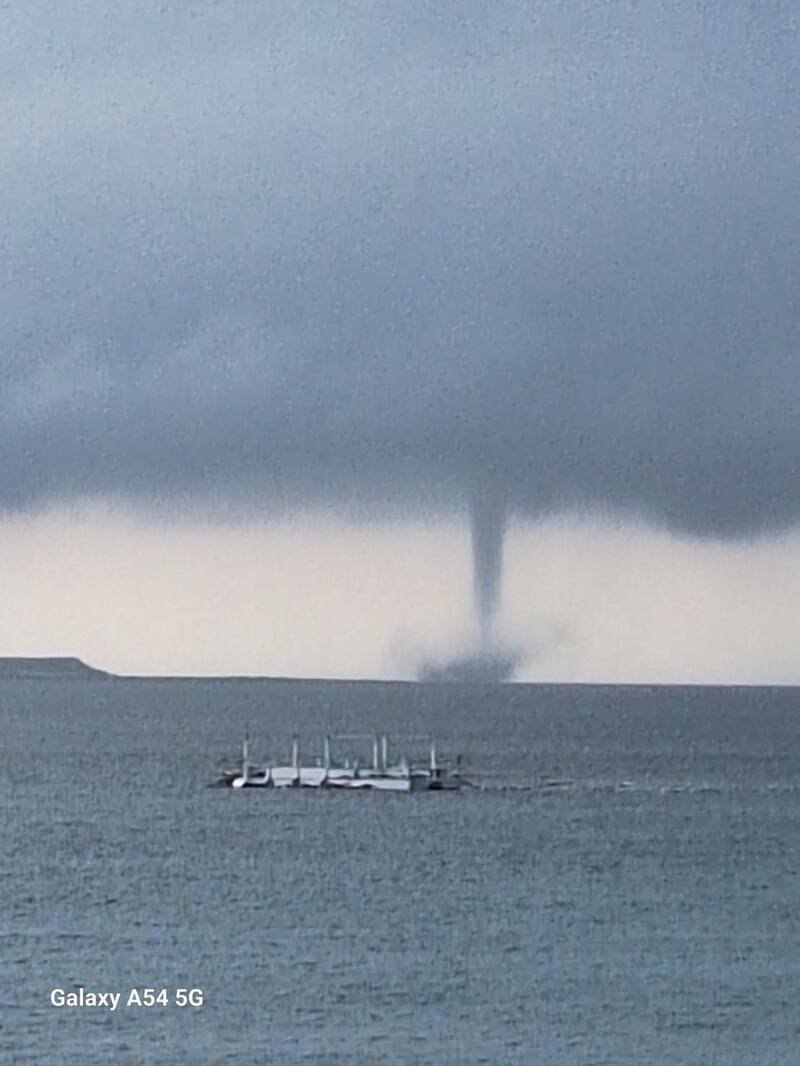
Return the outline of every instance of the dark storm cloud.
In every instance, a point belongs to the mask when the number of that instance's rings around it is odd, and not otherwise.
[[[530,510],[589,500],[636,509],[695,530],[733,532],[793,519],[797,513],[798,269],[797,36],[793,4],[580,3],[257,5],[230,0],[184,5],[88,1],[68,14],[59,5],[10,5],[0,75],[3,92],[3,245],[0,498],[8,508],[87,492],[187,498],[206,493],[329,500],[459,499],[492,482],[510,507]]]

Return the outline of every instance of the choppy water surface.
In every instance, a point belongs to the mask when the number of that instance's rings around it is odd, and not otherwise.
[[[792,1064],[800,1053],[800,835],[800,698],[797,690],[481,687],[240,682],[0,682],[2,942],[0,1060],[12,1062],[221,1063],[235,1060],[313,1064],[357,1063],[696,1064]],[[221,763],[234,758],[246,722],[256,748],[284,746],[291,732],[434,731],[446,747],[462,749],[478,788],[455,794],[396,795],[212,790],[205,787]],[[199,986],[206,1000],[202,1009],[57,1010],[49,1005],[50,989],[79,987],[100,991]]]

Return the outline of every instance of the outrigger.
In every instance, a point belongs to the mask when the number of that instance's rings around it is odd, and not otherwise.
[[[354,789],[368,789],[397,792],[453,790],[461,787],[460,760],[456,760],[454,767],[439,760],[435,741],[431,739],[428,760],[424,763],[412,763],[404,754],[395,761],[390,760],[388,738],[386,734],[373,738],[372,765],[361,765],[358,759],[347,759],[341,764],[334,762],[330,737],[324,737],[323,754],[311,765],[301,765],[298,739],[292,739],[290,763],[254,766],[249,759],[249,741],[246,734],[243,740],[241,766],[238,770],[223,770],[220,784],[237,789],[260,787],[284,788],[289,787]]]

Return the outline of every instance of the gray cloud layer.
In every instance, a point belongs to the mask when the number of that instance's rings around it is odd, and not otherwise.
[[[632,508],[697,531],[733,533],[794,519],[798,509],[798,47],[794,4],[561,2],[270,4],[202,0],[194,5],[87,0],[68,13],[57,4],[9,5],[1,59],[4,278],[0,298],[1,503],[10,508],[82,493],[185,495],[239,491],[317,499],[458,498],[489,482],[525,511],[589,499]]]

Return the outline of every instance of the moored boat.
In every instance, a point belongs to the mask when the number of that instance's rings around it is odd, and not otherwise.
[[[295,787],[385,791],[390,792],[435,791],[459,789],[461,782],[459,763],[453,767],[439,759],[435,742],[431,740],[428,761],[413,763],[403,754],[395,762],[390,758],[388,736],[374,737],[371,764],[362,765],[357,758],[349,758],[338,764],[333,758],[331,740],[325,736],[322,756],[316,758],[311,765],[301,763],[298,740],[293,738],[290,764],[252,765],[249,756],[249,741],[247,736],[243,739],[241,766],[238,771],[223,770],[219,783],[235,789],[248,788],[280,788]]]

